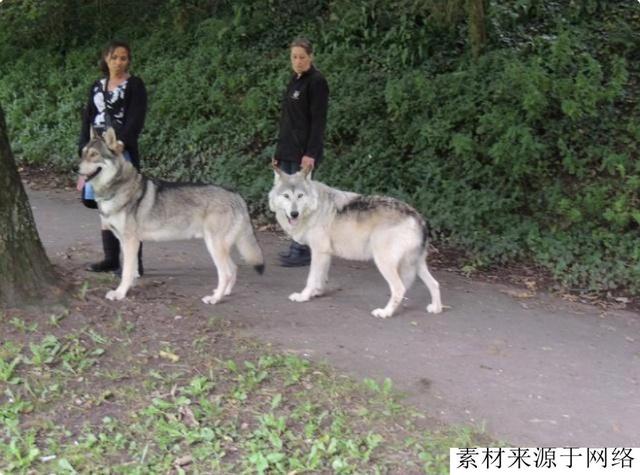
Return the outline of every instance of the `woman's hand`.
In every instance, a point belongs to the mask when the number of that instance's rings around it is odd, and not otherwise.
[[[306,168],[313,169],[315,164],[315,159],[309,156],[306,155],[302,157],[301,164],[301,168]]]
[[[84,175],[79,175],[77,180],[76,187],[77,191],[82,191],[83,188],[85,184],[85,179]]]

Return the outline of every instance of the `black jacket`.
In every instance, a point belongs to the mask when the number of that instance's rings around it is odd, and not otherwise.
[[[146,89],[143,81],[139,77],[131,75],[128,80],[126,91],[124,99],[125,103],[125,112],[122,126],[116,132],[117,138],[124,143],[125,148],[131,156],[132,162],[139,169],[139,163],[138,138],[143,128],[147,109],[147,98]],[[78,145],[80,154],[85,145],[89,142],[90,134],[90,128],[98,112],[94,102],[94,89],[96,86],[101,87],[98,80],[92,84],[89,90],[88,99],[86,106],[83,112],[81,132]]]
[[[278,142],[275,157],[277,161],[301,162],[302,156],[307,155],[315,159],[317,165],[322,159],[323,151],[324,133],[327,119],[329,88],[326,80],[322,74],[312,65],[310,69],[302,74],[299,78],[294,74],[287,87],[282,102]]]

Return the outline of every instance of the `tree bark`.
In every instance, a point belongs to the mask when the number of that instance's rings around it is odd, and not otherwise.
[[[11,306],[27,302],[44,296],[53,289],[56,276],[39,238],[28,199],[19,176],[8,138],[6,124],[3,111],[0,106],[0,306]]]
[[[483,50],[487,40],[486,21],[485,0],[467,0],[468,23],[469,33],[469,40],[474,58],[478,58]]]

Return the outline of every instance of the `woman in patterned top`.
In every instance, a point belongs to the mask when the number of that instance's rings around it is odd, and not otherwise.
[[[130,47],[126,42],[112,41],[104,48],[99,67],[105,76],[91,84],[87,103],[83,114],[81,131],[79,141],[79,155],[89,140],[91,126],[100,135],[110,126],[115,129],[118,140],[123,141],[125,148],[124,155],[139,171],[140,163],[138,147],[138,138],[143,128],[147,107],[147,98],[145,86],[142,80],[129,72],[132,57]],[[86,269],[95,272],[106,272],[120,270],[120,244],[115,235],[103,226],[102,239],[105,257],[102,261],[89,265]],[[80,181],[77,187],[83,191],[82,200],[86,207],[97,208],[91,186]],[[141,259],[142,247],[138,252],[139,265],[139,275],[144,274]]]

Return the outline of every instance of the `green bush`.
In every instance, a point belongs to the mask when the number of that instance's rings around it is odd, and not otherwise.
[[[96,17],[97,8],[113,13],[114,5],[95,0],[70,14],[71,0],[50,2],[66,8],[56,11],[27,0],[14,0],[12,10],[0,5],[0,59],[0,100],[6,112],[14,151],[23,163],[52,164],[64,171],[76,166],[78,122],[89,84],[97,77],[97,51],[110,36],[129,39],[134,51],[134,71],[146,81],[151,106],[141,144],[145,172],[165,178],[216,182],[234,187],[245,196],[255,214],[266,213],[266,195],[273,177],[267,166],[274,152],[280,99],[289,74],[287,44],[298,33],[314,39],[318,66],[329,79],[331,94],[325,159],[316,177],[332,185],[364,193],[389,194],[409,201],[426,215],[435,242],[463,250],[469,265],[482,266],[529,260],[545,267],[565,286],[583,290],[625,289],[639,294],[640,261],[636,243],[640,217],[638,148],[640,132],[636,103],[639,74],[637,52],[639,7],[630,1],[590,2],[489,1],[489,43],[483,55],[473,60],[467,48],[463,1],[435,0],[288,2],[282,0],[234,1],[196,0],[159,2],[157,10],[149,12],[137,1],[129,2],[117,25],[107,29]],[[66,12],[63,30],[50,29],[61,11]]]

